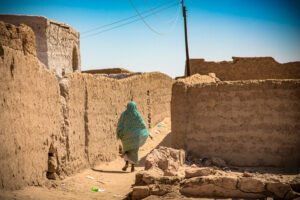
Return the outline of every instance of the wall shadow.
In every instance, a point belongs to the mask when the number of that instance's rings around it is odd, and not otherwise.
[[[122,171],[116,171],[108,170],[104,170],[92,168],[90,168],[94,171],[104,173],[130,173],[132,172]]]

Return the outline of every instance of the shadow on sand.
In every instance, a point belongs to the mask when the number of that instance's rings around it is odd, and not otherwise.
[[[90,168],[94,171],[104,173],[129,173],[131,172],[123,171],[118,171],[104,170],[92,168]]]

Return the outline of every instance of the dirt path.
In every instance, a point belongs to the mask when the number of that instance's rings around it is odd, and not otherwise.
[[[134,184],[135,176],[136,172],[143,170],[143,166],[145,157],[150,151],[160,145],[165,146],[169,146],[170,142],[170,129],[171,123],[169,118],[167,118],[160,123],[161,127],[154,126],[150,131],[153,137],[153,140],[148,139],[145,145],[140,150],[139,155],[141,160],[134,173],[129,172],[131,168],[128,168],[127,172],[122,172],[121,168],[124,166],[124,162],[122,158],[119,157],[115,160],[111,162],[102,164],[97,166],[92,169],[87,169],[75,175],[68,177],[61,181],[49,181],[49,187],[27,187],[21,190],[14,191],[10,192],[1,190],[0,199],[14,199],[19,200],[27,199],[32,200],[43,199],[47,200],[60,199],[80,200],[84,199],[88,200],[93,199],[123,199],[131,190],[131,185]],[[94,187],[105,190],[101,192],[94,192],[90,190]]]

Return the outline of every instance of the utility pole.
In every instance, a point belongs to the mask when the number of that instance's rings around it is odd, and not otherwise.
[[[187,30],[186,15],[186,7],[184,5],[184,0],[181,1],[182,5],[182,8],[184,20],[185,36],[185,40],[186,56],[186,76],[190,76],[190,72],[189,57],[188,42]]]

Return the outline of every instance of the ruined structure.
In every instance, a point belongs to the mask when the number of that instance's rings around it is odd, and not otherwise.
[[[88,70],[82,71],[82,73],[97,74],[109,74],[107,75],[113,74],[128,73],[134,73],[126,69],[120,68],[109,68],[107,69],[102,69]]]
[[[191,75],[199,73],[202,74],[215,73],[217,77],[224,81],[247,80],[252,80],[275,79],[300,79],[300,62],[292,62],[280,64],[271,57],[232,57],[233,61],[211,62],[206,61],[203,59],[190,59],[190,67]]]
[[[121,114],[126,108],[127,103],[132,100],[136,102],[137,107],[148,127],[151,127],[166,117],[170,116],[171,89],[173,80],[164,74],[160,73],[143,73],[121,79],[117,79],[87,74],[82,74],[78,72],[66,75],[59,83],[52,72],[38,59],[35,46],[35,36],[33,31],[26,25],[15,26],[11,24],[0,22],[0,144],[0,188],[9,189],[16,189],[28,185],[42,185],[47,178],[53,179],[74,173],[103,161],[109,161],[115,159],[118,154],[118,143],[115,132],[117,123]]]
[[[0,21],[2,21],[16,25],[22,24],[26,24],[27,26],[31,27],[34,32],[36,39],[36,48],[37,58],[49,69],[55,73],[58,78],[60,78],[67,74],[71,73],[75,71],[81,71],[80,48],[80,44],[79,33],[75,29],[68,25],[61,22],[54,21],[42,16],[15,15],[7,14],[0,14]]]
[[[209,73],[205,76],[197,74],[185,79],[174,80],[166,75],[158,72],[148,73],[132,73],[125,70],[94,71],[90,73],[71,72],[80,69],[79,44],[78,35],[60,24],[41,17],[24,16],[23,23],[30,23],[34,30],[23,24],[17,26],[0,21],[0,189],[16,189],[29,185],[43,185],[47,179],[61,179],[88,167],[92,167],[101,162],[110,161],[118,156],[118,143],[115,132],[118,120],[129,101],[135,101],[140,112],[148,127],[151,128],[166,117],[172,116],[172,147],[185,149],[187,154],[196,158],[216,157],[230,165],[247,166],[300,167],[300,139],[299,134],[300,120],[300,84],[298,63],[279,64],[270,58],[236,59],[232,62],[223,63],[227,68],[223,70],[222,63],[212,63],[206,68],[199,67],[201,73]],[[290,199],[299,196],[299,178],[294,175],[285,183],[281,176],[265,179],[264,175],[241,173],[229,174],[222,169],[223,164],[209,168],[184,166],[185,154],[183,150],[160,147],[146,159],[146,169],[159,168],[163,170],[159,176],[143,173],[137,174],[136,183],[131,196],[137,199],[151,195],[163,195],[173,192],[180,192],[180,195],[256,198],[272,197]],[[65,63],[61,68],[55,68],[57,62]],[[35,19],[43,23],[33,26]],[[12,16],[7,18],[17,20],[19,16]],[[72,54],[63,51],[65,49],[71,50]],[[59,44],[52,43],[56,38]],[[59,83],[55,76],[59,76]]]
[[[172,146],[176,148],[183,148],[191,155],[197,157],[218,157],[222,158],[231,165],[242,166],[269,166],[293,168],[300,166],[300,137],[299,133],[300,121],[300,62],[281,64],[275,62],[273,58],[234,58],[234,62],[206,62],[202,59],[191,59],[191,71],[194,75],[185,79],[179,79],[173,85],[171,107],[172,129]],[[217,80],[214,75],[198,78],[196,73],[211,73],[216,73]]]
[[[187,197],[224,198],[266,199],[268,197],[271,199],[295,199],[300,197],[300,182],[299,175],[283,174],[285,175],[273,174],[258,173],[243,171],[226,171],[215,166],[203,166],[200,164],[184,165],[185,159],[184,151],[165,147],[161,147],[155,149],[147,155],[145,165],[145,170],[136,173],[135,183],[129,196],[132,200],[145,199],[191,199]]]

